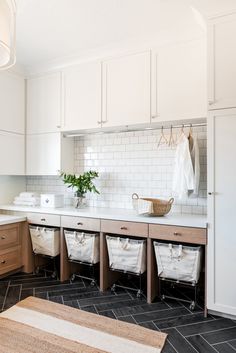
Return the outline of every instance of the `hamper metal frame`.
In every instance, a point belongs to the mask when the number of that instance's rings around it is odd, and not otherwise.
[[[54,279],[59,279],[58,272],[56,264],[56,258],[60,255],[54,256],[50,256],[42,254],[36,253],[33,252],[34,258],[34,273],[37,274],[42,270],[46,273],[51,273],[51,277]],[[36,266],[36,257],[39,256],[47,259],[50,261],[52,261],[53,266],[53,270],[46,269],[48,268],[49,263],[44,264]]]
[[[95,267],[97,267],[99,263],[99,262],[94,264],[71,259],[68,258],[68,261],[71,263],[79,264],[80,265],[87,266],[89,269],[91,276],[91,277],[86,276],[82,275],[79,273],[73,273],[71,276],[71,281],[74,281],[76,277],[87,280],[90,280],[91,282],[90,284],[93,288],[96,284],[97,286],[97,282],[95,274]]]
[[[146,271],[143,273],[136,273],[128,271],[114,269],[109,267],[110,270],[114,272],[118,272],[129,275],[133,276],[137,276],[139,279],[139,288],[136,288],[122,285],[115,283],[112,285],[111,290],[114,294],[116,292],[116,288],[120,288],[136,292],[136,297],[138,298],[142,298],[140,297],[145,295],[144,294],[142,287],[142,278],[146,272]]]

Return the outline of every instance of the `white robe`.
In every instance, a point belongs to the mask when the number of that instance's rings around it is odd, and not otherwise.
[[[189,140],[183,132],[181,136],[180,136],[176,151],[175,159],[174,172],[173,177],[172,190],[174,195],[181,199],[187,196],[189,190],[194,190],[195,181],[195,177],[194,172],[191,156],[189,148]]]

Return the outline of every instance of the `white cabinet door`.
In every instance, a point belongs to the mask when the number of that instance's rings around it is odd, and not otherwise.
[[[141,123],[150,123],[150,52],[143,52],[137,54],[129,55],[111,59],[103,62],[103,116],[102,118],[104,127],[118,126],[131,125]]]
[[[60,131],[61,125],[61,108],[62,104],[61,97],[61,73],[55,73],[47,75],[28,79],[27,82],[27,134],[36,133],[43,133]]]
[[[212,194],[209,195],[208,212],[209,229],[208,230],[208,247],[207,302],[207,308],[224,313],[236,315],[236,287],[235,272],[236,260],[235,251],[236,247],[235,224],[236,196],[235,180],[236,170],[235,161],[236,141],[235,137],[236,127],[236,109],[230,110],[222,110],[210,113],[208,129],[208,191]]]
[[[62,170],[68,172],[73,172],[73,161],[74,157],[73,150],[73,139],[67,138],[62,137],[60,133],[50,133],[46,134],[37,134],[27,135],[26,148],[27,153],[26,154],[27,157],[26,162],[26,175],[57,175],[58,171]]]
[[[179,120],[183,119],[202,118],[207,116],[207,72],[206,68],[207,64],[206,44],[206,40],[195,40],[164,47],[152,52],[152,122]]]
[[[19,134],[11,133],[0,131],[0,175],[25,175],[25,137],[23,134]]]
[[[25,82],[24,78],[18,75],[8,72],[0,72],[0,130],[24,134],[25,130]]]
[[[96,128],[101,126],[101,62],[89,62],[66,68],[63,73],[64,75],[64,81],[65,107],[64,109],[65,113],[63,131],[70,131],[84,129]]]
[[[236,29],[236,14],[233,15],[225,16],[210,21],[208,31],[208,64],[209,68],[208,75],[208,87],[209,109],[218,109],[236,107],[236,41],[235,37]]]

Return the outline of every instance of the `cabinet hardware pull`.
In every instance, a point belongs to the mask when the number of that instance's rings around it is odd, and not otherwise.
[[[3,236],[1,236],[1,239],[4,240],[6,238],[3,234]]]
[[[213,105],[215,102],[216,101],[210,100],[208,102],[209,105]]]
[[[181,233],[175,232],[174,231],[174,235],[177,236],[181,236]]]
[[[97,121],[97,122],[99,125],[102,124],[102,121]]]
[[[80,226],[81,225],[82,227],[83,223],[81,222],[79,222],[76,224]]]
[[[124,226],[120,227],[121,230],[127,230],[128,228]]]
[[[5,260],[1,260],[1,264],[5,264],[7,262]]]
[[[61,128],[61,126],[59,125],[55,126],[58,128]]]
[[[108,123],[106,122],[108,121],[103,121],[102,119],[102,124]]]
[[[213,193],[215,192],[208,192],[208,196],[209,194],[210,196],[215,194]]]
[[[156,119],[160,117],[160,115],[158,114],[153,116],[152,115],[151,119]]]
[[[41,218],[41,221],[46,221],[46,219],[45,218]]]

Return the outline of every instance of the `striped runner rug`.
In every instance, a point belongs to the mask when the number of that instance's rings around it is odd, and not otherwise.
[[[108,353],[160,353],[165,343],[166,338],[166,334],[147,329],[133,324],[123,322],[69,307],[64,305],[33,297],[28,297],[6,311],[0,314],[0,353]]]

